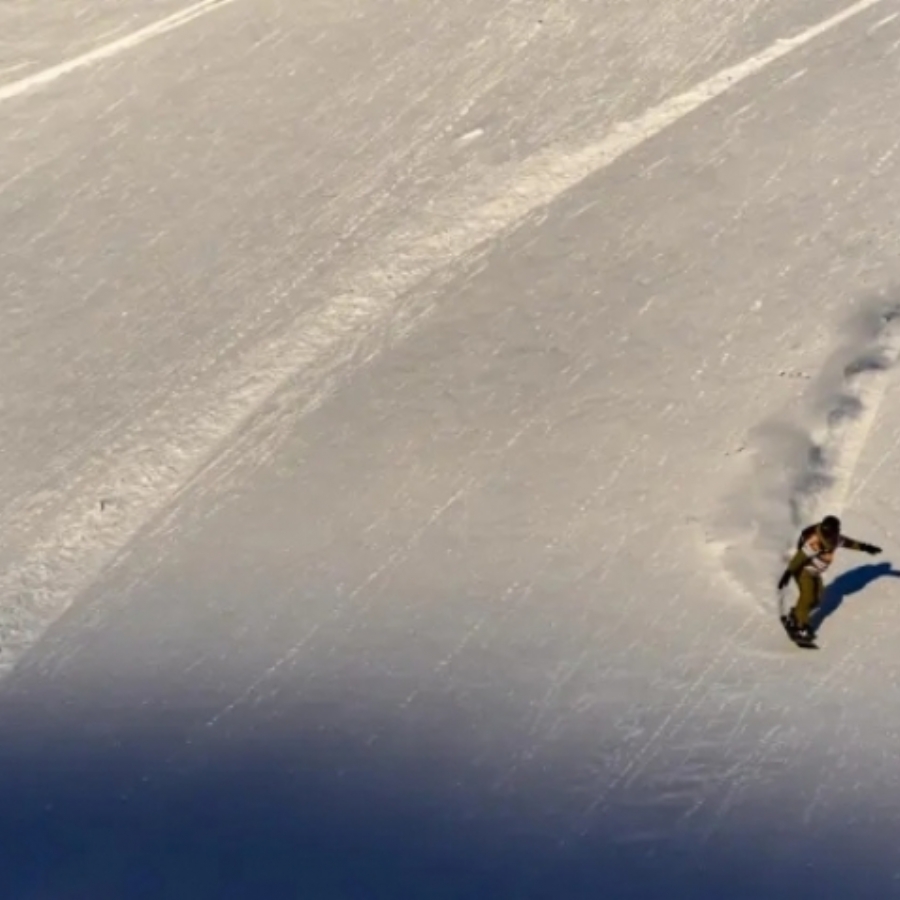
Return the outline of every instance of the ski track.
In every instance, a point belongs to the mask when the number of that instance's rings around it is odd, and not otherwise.
[[[718,651],[711,655],[708,662],[681,692],[681,698],[666,714],[645,740],[634,752],[629,761],[612,779],[608,781],[588,805],[581,817],[580,836],[586,836],[590,830],[590,820],[609,803],[614,793],[621,787],[628,788],[648,768],[657,757],[663,744],[683,729],[697,710],[705,703],[708,696],[713,674],[720,680],[739,661],[733,645],[745,631],[760,628],[759,620],[746,618],[732,636],[731,641],[720,644]],[[708,634],[717,629],[712,620],[708,627]],[[723,658],[729,654],[728,662],[722,664]]]
[[[390,271],[372,268],[351,274],[333,300],[297,320],[287,332],[250,349],[235,368],[217,375],[214,384],[173,396],[163,409],[111,444],[106,457],[117,462],[99,477],[89,468],[68,495],[77,498],[20,566],[0,575],[0,590],[18,595],[17,619],[8,626],[0,608],[0,645],[10,636],[0,660],[0,674],[10,671],[56,617],[111,563],[138,532],[165,533],[185,511],[176,504],[194,490],[208,500],[272,457],[277,437],[329,401],[345,380],[412,333],[431,314],[434,295],[499,238],[581,179],[611,163],[658,131],[636,140],[634,123],[611,137],[605,153],[581,149],[567,155],[542,154],[466,195],[444,198],[435,215],[390,238],[374,255],[397,260]],[[571,851],[573,837],[586,837],[640,793],[640,779],[666,772],[662,789],[669,799],[687,790],[686,780],[697,780],[677,822],[690,830],[690,854],[702,858],[723,828],[734,828],[741,810],[752,806],[754,791],[797,752],[795,731],[773,711],[772,724],[753,731],[754,706],[770,696],[754,682],[734,684],[717,699],[731,672],[752,658],[759,673],[771,657],[796,661],[782,670],[787,677],[808,678],[802,701],[814,706],[865,659],[879,658],[877,629],[832,653],[826,665],[806,669],[807,655],[784,642],[783,651],[758,649],[768,633],[777,648],[782,637],[755,589],[725,570],[729,586],[754,600],[750,609],[739,609],[737,628],[723,636],[720,621],[709,615],[682,648],[686,659],[701,661],[675,678],[671,705],[655,707],[647,732],[626,741],[627,755],[605,776],[593,769],[559,845]],[[211,730],[246,705],[278,696],[287,669],[300,664],[307,647],[348,615],[374,621],[394,571],[408,561],[432,528],[495,477],[503,459],[553,419],[539,410],[516,415],[519,425],[476,474],[456,472],[434,505],[372,567],[338,591],[333,606],[253,674],[180,735],[165,757],[153,760],[153,775],[134,773],[119,795],[123,801],[159,789]],[[827,485],[788,498],[809,514],[846,508],[897,452],[890,446],[860,480],[858,471],[900,358],[900,331],[892,320],[868,342],[843,348],[849,368],[879,350],[884,364],[844,375],[804,424],[804,435],[828,460],[823,472],[814,471],[812,456],[798,476],[825,475]],[[505,618],[517,615],[553,564],[552,551],[574,538],[644,446],[636,443],[586,496],[584,504],[550,540],[547,556],[522,584],[512,584],[437,658],[422,666],[410,692],[397,701],[403,712],[415,704],[476,640],[499,640]],[[492,786],[506,789],[554,736],[553,705],[598,649],[586,646],[550,672],[527,715],[526,736]],[[696,761],[684,739],[730,711],[735,718],[714,728],[728,752],[727,768]],[[628,622],[639,599],[629,594],[606,625],[599,644],[628,656]],[[822,804],[833,809],[835,792],[825,777],[791,813],[813,828],[822,827]],[[650,632],[684,622],[689,611],[670,594],[671,608],[638,611]],[[623,530],[617,541],[604,546],[602,563],[590,572],[592,586],[602,584],[635,534]],[[382,507],[361,531],[375,531],[393,512]],[[852,6],[833,21],[839,24],[882,0]],[[468,225],[442,230],[436,223],[468,215]],[[367,734],[370,745],[389,735],[389,723]],[[859,402],[857,414],[837,416],[847,399]],[[96,497],[115,498],[105,513],[96,509]],[[471,452],[479,456],[497,437],[489,435]],[[665,121],[652,110],[635,122]],[[55,658],[57,664],[74,651],[70,645]],[[290,689],[302,693],[307,686],[298,678]],[[805,735],[802,751],[814,746],[814,736]],[[554,190],[541,185],[541,165]],[[571,713],[592,701],[578,698]]]
[[[310,410],[325,400],[336,378],[345,378],[391,342],[387,337],[400,339],[429,312],[427,304],[411,312],[402,306],[404,295],[437,273],[452,274],[453,265],[479,251],[580,182],[607,167],[674,124],[781,59],[886,0],[862,0],[792,37],[777,41],[769,47],[576,148],[550,148],[502,171],[498,178],[437,204],[434,214],[391,236],[373,257],[392,261],[385,268],[371,268],[348,279],[347,290],[297,321],[282,334],[251,349],[239,364],[196,393],[186,389],[172,395],[156,413],[108,449],[111,463],[55,521],[48,534],[0,578],[0,593],[10,598],[0,628],[6,672],[151,519],[165,510],[229,436],[235,435],[283,388],[299,382],[300,407]],[[236,0],[208,0],[70,61],[0,88],[0,101],[14,98],[167,32]],[[116,504],[100,512],[98,498],[113,497]]]
[[[183,754],[190,750],[193,736],[201,730],[212,728],[255,695],[264,696],[259,692],[263,685],[292,662],[327,623],[319,622],[310,628],[300,641],[292,646],[252,680],[245,688],[232,698],[195,730],[185,735],[182,743],[165,758],[165,768],[177,763]],[[465,484],[454,492],[440,507],[436,508],[425,522],[413,532],[404,544],[398,548],[379,566],[362,579],[346,596],[346,602],[332,610],[330,620],[337,620],[346,613],[350,602],[380,577],[402,561],[418,543],[424,535],[474,484],[477,479],[469,479]],[[378,597],[377,592],[369,596],[364,606],[357,608],[357,614],[363,614]],[[146,783],[144,778],[127,793],[130,797]],[[409,706],[416,697],[412,693],[401,706]],[[516,439],[528,430],[530,423],[517,434]],[[378,733],[370,735],[370,742],[376,741]]]
[[[759,774],[766,762],[779,749],[780,741],[785,729],[783,725],[774,725],[762,740],[758,741],[749,755],[741,762],[738,772],[728,780],[728,788],[717,804],[701,837],[702,842],[706,843],[713,839],[718,822],[726,818],[733,808],[738,805],[746,793],[757,783]],[[876,634],[844,649],[827,669],[822,669],[820,675],[813,680],[808,689],[805,699],[812,705],[825,694],[827,690],[840,680],[849,667],[860,659],[871,659],[873,650],[880,639]],[[811,816],[821,785],[803,814],[807,819]],[[761,633],[765,625],[757,620],[752,630],[756,633]],[[748,704],[754,697],[750,694]]]
[[[380,588],[365,594],[368,588],[407,560],[426,533],[469,494],[490,481],[496,475],[491,465],[481,475],[465,478],[410,536],[352,588],[331,611],[328,621],[335,622],[348,615],[364,618],[383,594]],[[300,640],[277,658],[200,726],[199,730],[213,727],[254,697],[265,697],[264,685],[293,663],[327,622],[319,621]],[[594,490],[591,499],[563,532],[556,536],[551,546],[563,545],[587,517],[592,502],[596,501],[617,482],[630,457],[625,456],[608,478]],[[483,626],[495,613],[486,609],[484,616],[463,635],[454,650],[434,664],[431,675],[437,676],[465,649]],[[547,415],[536,414],[529,417],[509,438],[498,455],[498,460],[517,446],[528,434],[548,425]],[[246,459],[239,446],[229,450],[224,461],[217,461],[214,478],[220,487]],[[511,585],[504,598],[509,616],[529,597],[534,588],[537,575],[524,586]],[[549,688],[543,706],[547,706],[552,698],[577,672],[588,657],[586,649]],[[508,782],[539,744],[535,743],[530,749],[522,749],[498,786]],[[175,764],[190,750],[194,735],[187,734],[183,744],[166,757],[166,767]],[[257,447],[262,439],[254,432],[268,430],[264,420],[242,435],[242,441]],[[401,709],[408,709],[429,686],[422,683],[399,703]],[[599,584],[616,562],[617,552],[612,550],[606,557]],[[574,386],[590,367],[585,365],[569,380],[569,387]],[[542,711],[540,706],[536,711],[532,727],[532,734],[539,729]],[[384,736],[385,731],[375,731],[367,737],[370,745]],[[164,519],[152,530],[165,531],[169,523]],[[538,574],[549,569],[552,561],[548,557]],[[485,450],[492,442],[488,434],[480,447]],[[628,538],[627,532],[620,537],[620,550]],[[353,604],[362,594],[366,598],[361,606]],[[379,519],[390,514],[386,511],[367,528],[372,529]],[[517,604],[510,604],[509,599],[517,593]],[[140,789],[140,784],[135,784],[128,796]]]
[[[369,592],[361,606],[352,606],[352,602],[374,583],[406,560],[428,530],[432,527],[454,506],[477,486],[483,484],[489,476],[468,478],[416,529],[404,543],[396,548],[374,569],[353,588],[346,597],[346,602],[334,608],[331,615],[332,621],[341,618],[352,608],[355,616],[362,616],[369,612],[374,604],[381,596],[381,590]],[[237,706],[259,688],[263,683],[282,669],[298,655],[302,644],[290,649],[272,664],[237,700],[226,705],[229,711]],[[503,449],[510,450],[533,428],[537,420],[531,419],[518,429]],[[421,688],[408,695],[401,705],[407,708],[421,692]],[[439,662],[433,671],[438,672],[441,666]],[[221,718],[221,712],[215,719]],[[469,641],[470,636],[463,640]]]
[[[230,5],[238,0],[201,0],[195,4],[94,49],[48,68],[33,73],[16,81],[0,86],[0,102],[11,100],[45,87],[73,73],[111,59],[154,39],[184,26],[212,12]]]
[[[289,416],[307,416],[329,398],[344,375],[369,362],[381,350],[377,341],[366,343],[367,331],[379,331],[379,338],[401,340],[416,324],[422,311],[396,309],[392,318],[383,317],[383,321],[364,322],[356,333],[360,340],[340,348],[314,372],[315,386],[302,377],[302,359],[298,359],[296,345],[304,346],[322,337],[339,338],[339,326],[353,325],[351,307],[364,302],[364,298],[341,294],[335,301],[298,319],[290,332],[269,343],[262,342],[238,371],[226,373],[209,389],[176,392],[160,407],[161,391],[152,392],[137,408],[150,410],[117,441],[106,439],[122,429],[120,422],[111,422],[85,446],[77,447],[62,462],[84,461],[84,468],[67,476],[66,496],[77,498],[56,521],[53,536],[35,544],[24,566],[20,564],[0,577],[0,589],[9,584],[21,590],[25,578],[38,579],[50,569],[46,560],[68,542],[85,546],[84,534],[92,532],[95,545],[100,537],[97,513],[90,500],[81,505],[81,522],[72,522],[78,511],[78,497],[112,498],[113,506],[105,514],[107,534],[123,525],[114,521],[116,510],[127,510],[129,501],[126,485],[135,467],[133,457],[140,454],[146,467],[150,456],[146,434],[158,422],[177,417],[179,423],[170,430],[200,440],[196,447],[182,444],[185,453],[200,461],[194,470],[185,467],[183,484],[172,478],[170,503],[199,479],[210,474],[208,450],[216,445],[217,421],[209,417],[199,423],[210,430],[206,444],[199,434],[190,435],[197,424],[193,409],[215,401],[231,406],[217,415],[230,423],[220,430],[234,434],[227,456],[239,464],[245,456],[254,455],[261,462],[258,433],[251,427],[237,428],[259,418],[254,415],[266,398],[288,383],[301,382],[301,387],[269,413],[279,417],[282,406],[289,406]],[[464,118],[470,105],[495,87],[504,77],[500,68],[480,78],[475,89],[455,99],[459,105],[454,119]],[[16,518],[30,517],[44,495],[42,484],[38,492],[15,501],[0,519],[6,529],[17,525]],[[506,42],[515,54],[524,50],[537,32],[530,22],[524,33],[506,35]],[[241,394],[240,378],[251,381],[261,372],[266,380],[263,388],[254,399]],[[5,624],[0,614],[0,646],[5,647],[5,660],[0,660],[0,672],[13,668],[16,661],[9,642],[3,643]],[[315,258],[282,291],[288,291],[322,262]],[[374,173],[369,170],[347,188],[352,192],[362,192]],[[173,460],[156,467],[155,476],[175,475],[180,472]],[[368,216],[358,217],[341,240],[351,240],[364,225]],[[130,461],[117,467],[114,478],[108,476],[111,466],[102,465],[105,458],[124,458]],[[434,289],[454,274],[448,268],[432,279]],[[427,131],[409,146],[409,154],[428,142]],[[380,164],[382,175],[398,164],[392,156]],[[87,585],[92,577],[81,578],[71,565],[65,574]],[[397,235],[397,246],[382,250],[395,255],[407,232]],[[165,502],[148,512],[147,519],[165,512]],[[43,627],[39,617],[30,616],[26,608],[23,618],[33,620],[35,630]],[[377,286],[392,279],[391,272],[381,272]],[[327,327],[336,311],[340,320],[329,334]],[[12,650],[25,651],[32,641],[27,638]],[[22,633],[23,610],[15,612],[21,622],[12,624]],[[372,288],[375,275],[366,272],[366,288]],[[218,474],[220,481],[227,472],[227,459]],[[66,589],[60,582],[54,586],[58,594]],[[273,371],[273,363],[282,363],[282,369]],[[269,424],[265,416],[261,420],[263,430]],[[229,417],[238,405],[238,418]],[[45,592],[37,601],[48,602]],[[369,215],[376,216],[381,203]],[[72,597],[79,588],[69,588]],[[157,431],[162,432],[165,424],[159,424]],[[220,351],[212,347],[212,355]]]

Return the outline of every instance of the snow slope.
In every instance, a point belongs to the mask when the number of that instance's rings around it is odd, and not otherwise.
[[[234,2],[189,24],[71,71],[36,90],[6,91],[0,176],[5,252],[0,368],[5,437],[0,475],[3,653],[0,834],[2,894],[11,897],[670,897],[899,897],[897,862],[895,582],[897,286],[900,15],[896,3],[621,4]],[[837,508],[850,533],[885,546],[883,560],[841,558],[817,655],[793,649],[773,621],[781,554],[807,516]]]

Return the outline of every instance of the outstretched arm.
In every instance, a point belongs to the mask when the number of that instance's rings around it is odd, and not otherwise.
[[[871,544],[841,535],[841,545],[849,549],[867,553],[871,555],[876,555],[881,553],[881,548]]]

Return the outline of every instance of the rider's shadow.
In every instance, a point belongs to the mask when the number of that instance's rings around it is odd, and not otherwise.
[[[874,582],[882,578],[900,578],[900,570],[894,568],[890,561],[878,564],[869,564],[856,567],[843,573],[837,577],[826,587],[821,604],[816,611],[816,623],[817,627],[839,609],[850,595],[858,593]]]

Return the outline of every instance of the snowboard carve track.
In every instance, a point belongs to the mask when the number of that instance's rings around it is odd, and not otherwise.
[[[793,418],[774,417],[755,428],[755,458],[746,474],[724,499],[723,524],[715,530],[730,533],[728,541],[711,542],[720,572],[731,587],[770,616],[776,611],[772,583],[782,562],[786,562],[800,527],[829,513],[841,514],[852,495],[856,472],[900,356],[900,303],[892,294],[862,301],[839,332],[849,336],[828,358],[818,376],[810,381],[801,413]],[[744,521],[735,522],[733,511],[736,498],[743,498]],[[739,551],[732,561],[730,552],[733,547]],[[748,497],[752,498],[750,511],[746,511]]]
[[[834,510],[842,510],[856,492],[851,490],[859,462],[875,423],[900,353],[900,307],[895,301],[877,300],[864,306],[850,340],[834,354],[830,362],[831,380],[825,375],[819,385],[818,413],[824,421],[818,429],[812,429],[805,469],[801,469],[797,482],[801,489],[791,498],[793,515],[813,517]],[[756,775],[781,748],[781,729],[775,729],[747,758],[740,772],[714,811],[705,839],[713,837],[716,826],[753,786]],[[862,645],[828,653],[828,667],[821,667],[810,677],[806,699],[813,703],[839,681],[858,658],[871,658],[867,648],[873,647],[877,639],[873,637]],[[770,632],[784,643],[784,654],[793,651],[805,667],[813,660],[803,649],[793,647],[778,622],[774,620],[775,610],[766,610],[764,618],[756,618],[751,634],[755,646],[761,636]],[[735,578],[735,585],[748,595],[752,592]],[[830,384],[830,389],[822,390],[822,382]]]
[[[833,393],[821,432],[814,436],[814,457],[810,466],[810,474],[827,485],[821,493],[812,495],[806,518],[814,518],[845,507],[859,462],[877,417],[888,386],[890,375],[900,356],[900,304],[889,302],[873,304],[864,307],[861,318],[864,332],[856,336],[864,341],[861,346],[854,346],[852,339],[848,346],[839,350],[832,363],[842,368],[841,388]]]

